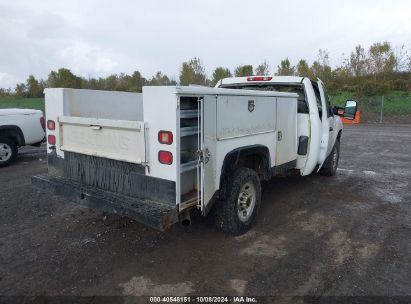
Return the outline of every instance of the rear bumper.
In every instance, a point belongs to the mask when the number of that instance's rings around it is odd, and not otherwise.
[[[45,175],[32,176],[32,184],[38,188],[44,191],[50,192],[57,195],[79,204],[93,209],[97,209],[111,213],[129,217],[141,223],[158,230],[163,231],[178,221],[178,214],[177,207],[166,204],[119,194],[78,183],[68,179],[56,178]]]

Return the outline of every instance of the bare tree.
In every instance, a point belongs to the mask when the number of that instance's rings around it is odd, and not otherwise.
[[[270,73],[269,62],[268,64],[267,60],[264,60],[263,63],[262,63],[256,67],[255,71],[255,75],[262,76],[269,75]]]
[[[328,66],[330,65],[329,60],[329,51],[325,49],[319,49],[319,52],[317,58],[318,63],[323,66]]]
[[[408,54],[408,50],[406,49],[404,44],[403,44],[400,46],[395,48],[395,70],[396,72],[400,72],[406,70],[407,68]]]
[[[365,74],[366,72],[367,64],[367,60],[364,48],[360,45],[356,45],[354,53],[352,51],[349,59],[349,66],[354,76],[360,76]]]

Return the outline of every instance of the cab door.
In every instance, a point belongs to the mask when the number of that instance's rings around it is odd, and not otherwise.
[[[331,107],[330,99],[324,84],[321,82],[322,86],[321,87],[323,91],[325,100],[325,105],[326,105],[329,124],[329,131],[330,129],[329,136],[329,140],[328,147],[327,156],[330,154],[334,146],[336,138],[337,138],[338,130],[337,131],[338,128],[336,124],[336,120],[334,116],[333,111]]]
[[[320,154],[319,159],[319,165],[318,171],[322,166],[327,157],[331,151],[333,147],[334,143],[334,136],[335,128],[333,116],[331,115],[331,111],[328,96],[323,83],[320,79],[317,83],[321,99],[321,105],[322,109],[321,118],[322,123],[321,130]]]

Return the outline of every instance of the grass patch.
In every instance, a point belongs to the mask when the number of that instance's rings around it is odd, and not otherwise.
[[[380,113],[381,109],[382,96],[366,96],[358,98],[355,93],[347,92],[340,92],[330,97],[333,105],[344,106],[346,100],[351,99],[356,100],[360,111],[366,113]],[[383,113],[386,114],[398,115],[407,114],[411,114],[411,93],[407,92],[397,91],[390,91],[385,94],[384,97]]]
[[[44,113],[44,98],[3,98],[1,99],[0,100],[0,109],[9,108],[18,108],[35,109],[42,110]]]

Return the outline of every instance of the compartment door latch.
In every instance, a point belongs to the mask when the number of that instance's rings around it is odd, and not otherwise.
[[[211,156],[211,154],[208,148],[206,147],[204,151],[204,162],[206,165],[209,161]]]
[[[278,131],[277,136],[277,140],[280,141],[282,140],[282,131]]]
[[[207,147],[203,150],[197,150],[197,154],[199,158],[199,162],[202,163],[207,164],[209,162],[211,155],[211,154],[208,148]]]

